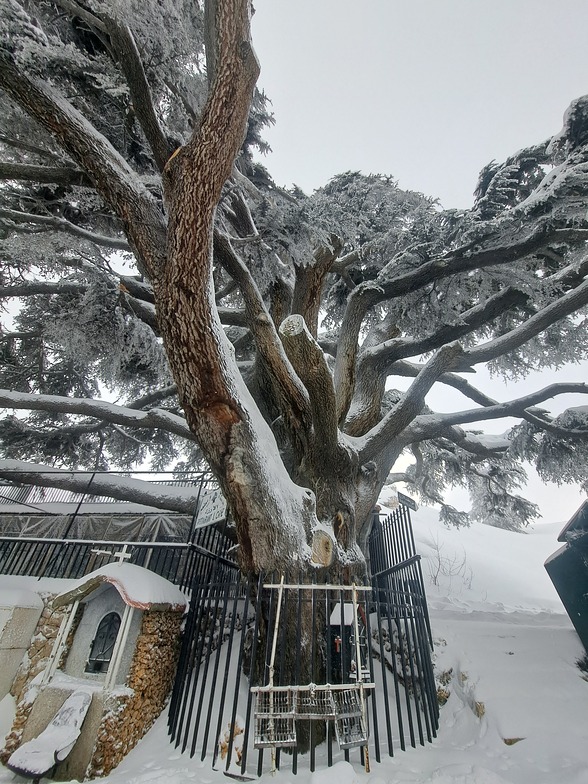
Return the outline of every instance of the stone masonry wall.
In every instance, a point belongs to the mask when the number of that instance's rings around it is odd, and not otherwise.
[[[126,685],[133,690],[132,694],[112,695],[109,699],[99,730],[93,756],[87,772],[89,778],[107,775],[139,741],[152,725],[163,709],[174,678],[179,650],[179,641],[182,613],[172,612],[146,611],[143,615],[141,628]]]
[[[55,609],[51,606],[52,596],[44,597],[45,606],[42,612],[30,645],[29,651],[23,659],[12,684],[11,693],[14,697],[16,702],[16,712],[12,729],[6,740],[5,745],[0,754],[0,761],[5,763],[15,749],[20,745],[22,734],[30,713],[36,693],[34,686],[31,690],[31,683],[36,676],[43,672],[46,666],[62,621],[69,607]],[[61,662],[66,658],[78,623],[83,611],[80,607],[67,640]]]

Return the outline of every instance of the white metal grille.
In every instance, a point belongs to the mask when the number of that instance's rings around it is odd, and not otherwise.
[[[255,715],[255,731],[254,744],[256,748],[273,747],[292,747],[296,746],[296,734],[294,717],[278,718],[274,716],[266,717]]]

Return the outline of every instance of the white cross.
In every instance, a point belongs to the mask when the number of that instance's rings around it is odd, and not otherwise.
[[[93,550],[90,552],[97,554],[107,555],[117,560],[120,565],[126,560],[132,559],[132,555],[128,551],[128,545],[124,543],[122,550],[115,552],[103,550]]]

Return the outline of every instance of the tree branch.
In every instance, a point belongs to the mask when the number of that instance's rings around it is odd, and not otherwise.
[[[487,343],[465,352],[462,359],[464,368],[487,361],[503,355],[517,348],[540,333],[552,324],[573,313],[588,303],[588,279],[575,289],[566,293],[531,317],[518,327],[505,334]],[[460,370],[456,366],[453,370]]]
[[[7,480],[36,486],[61,488],[76,492],[87,493],[91,491],[91,495],[103,495],[123,501],[142,504],[166,510],[189,514],[193,514],[198,502],[199,488],[169,487],[130,478],[90,472],[71,472],[55,469],[51,467],[18,460],[0,460],[0,477]]]
[[[344,275],[348,267],[356,262],[365,260],[372,252],[377,245],[377,241],[371,241],[339,258],[333,263],[332,272],[340,275]]]
[[[443,346],[428,362],[411,385],[401,400],[382,420],[379,424],[366,434],[359,455],[361,464],[374,459],[392,440],[406,429],[423,408],[425,397],[433,385],[448,367],[452,365],[464,351],[458,343]]]
[[[194,436],[189,429],[184,419],[161,409],[151,409],[147,411],[142,411],[96,400],[92,400],[81,398],[69,398],[52,395],[33,394],[0,390],[0,406],[11,409],[30,410],[37,410],[55,413],[76,414],[136,429],[153,428],[160,429],[189,440],[194,440]]]
[[[104,200],[111,207],[121,220],[126,234],[137,253],[139,262],[145,266],[150,276],[155,277],[165,265],[166,227],[160,206],[125,160],[99,132],[67,101],[45,82],[35,77],[29,77],[5,54],[0,54],[0,85],[20,107],[56,137],[57,141],[88,175]]]
[[[151,328],[155,335],[159,336],[160,333],[155,306],[150,303],[145,302],[130,295],[125,294],[123,301],[127,307],[138,319]]]
[[[143,396],[128,404],[125,408],[134,409],[143,409],[177,394],[177,388],[175,384],[173,384],[154,391]]]
[[[384,484],[386,486],[391,486],[398,483],[403,482],[409,482],[409,475],[405,472],[396,472],[394,473],[389,473],[387,478]]]
[[[447,428],[444,432],[442,438],[458,446],[469,453],[481,457],[489,457],[508,450],[510,443],[506,437],[489,437],[495,441],[491,444],[488,436],[478,436],[457,426],[453,426]]]
[[[488,231],[488,247],[484,247],[484,238],[480,238],[470,244],[456,249],[423,263],[418,268],[385,280],[381,277],[366,285],[365,301],[370,307],[386,299],[397,298],[416,291],[435,282],[454,275],[488,267],[509,264],[536,253],[555,240],[585,242],[588,238],[588,230],[581,228],[560,228],[555,221],[547,218],[535,222],[526,236],[522,234],[519,220],[514,220],[514,209],[505,220],[504,232],[495,239],[498,230],[489,222],[492,227]],[[388,274],[384,268],[383,273]]]
[[[523,416],[526,409],[531,408],[544,401],[562,394],[588,394],[588,384],[582,383],[560,383],[550,385],[539,391],[514,400],[478,409],[468,410],[447,414],[440,414],[422,415],[416,418],[403,435],[410,442],[424,440],[438,436],[448,426],[513,416]],[[588,429],[585,434],[588,438]]]
[[[84,21],[86,24],[104,34],[108,32],[104,21],[94,13],[90,11],[85,7],[74,0],[55,0],[57,5],[69,14],[71,18],[77,17]]]
[[[393,340],[387,341],[360,354],[358,372],[361,372],[363,362],[388,366],[397,360],[426,353],[467,335],[501,315],[514,306],[520,306],[528,301],[528,295],[512,288],[508,288],[492,296],[482,304],[473,307],[456,317],[456,321],[452,324],[444,324],[435,332],[421,339]]]
[[[86,284],[66,281],[52,282],[40,281],[38,282],[28,281],[20,284],[9,286],[0,286],[0,298],[17,297],[24,297],[36,295],[45,295],[75,293],[73,294],[84,293],[87,289]]]
[[[584,242],[588,236],[588,232],[581,228],[567,228],[569,216],[556,219],[550,215],[535,222],[526,234],[521,231],[520,207],[512,210],[498,227],[495,221],[489,221],[486,237],[481,235],[468,244],[425,262],[415,269],[390,277],[390,270],[388,266],[383,269],[376,280],[361,283],[351,292],[341,327],[339,347],[335,369],[335,386],[337,393],[339,419],[344,418],[351,403],[355,381],[355,367],[359,346],[358,341],[362,323],[368,310],[384,300],[397,298],[412,293],[450,276],[488,267],[508,264],[540,251],[553,240]],[[541,199],[545,204],[562,197],[558,190],[565,175],[561,174],[560,179],[545,189]],[[570,165],[571,177],[575,168]]]
[[[231,278],[220,290],[216,292],[215,296],[215,300],[217,305],[226,297],[235,291],[236,287],[236,282]]]
[[[315,340],[317,338],[319,313],[322,299],[322,293],[325,279],[333,264],[337,258],[342,247],[342,241],[336,237],[331,237],[332,247],[320,247],[314,254],[314,263],[303,266],[296,266],[296,279],[293,296],[291,312],[302,316],[310,333]]]
[[[57,167],[42,166],[27,164],[21,164],[5,162],[0,162],[0,180],[16,180],[69,185],[88,186],[92,186],[92,182],[84,171],[65,166]]]
[[[164,83],[168,89],[181,103],[186,113],[190,119],[190,126],[191,128],[195,127],[198,121],[198,115],[184,91],[180,89],[178,85],[171,82],[171,80],[164,78]]]
[[[111,16],[104,16],[105,24],[115,54],[119,61],[129,88],[134,111],[154,156],[158,168],[161,173],[174,150],[174,146],[169,143],[159,123],[152,100],[151,92],[135,40],[129,27]]]
[[[132,253],[132,249],[126,240],[100,235],[82,228],[59,216],[39,215],[6,209],[0,209],[0,219],[5,219],[13,222],[22,224],[29,223],[46,226],[57,231],[62,231],[93,243],[100,246],[121,250]]]
[[[155,305],[155,299],[152,287],[147,283],[133,276],[129,276],[119,275],[119,284],[122,290],[130,294],[135,298],[144,302]]]
[[[245,302],[246,323],[253,335],[259,354],[270,373],[285,420],[294,431],[303,428],[306,435],[310,431],[311,419],[308,396],[289,360],[274,324],[266,308],[260,293],[248,269],[242,260],[235,252],[226,236],[215,229],[214,236],[214,250],[218,261],[237,284]],[[226,319],[226,310],[218,308],[221,321]]]
[[[237,310],[233,308],[228,308],[218,307],[217,309],[220,321],[223,325],[230,326],[235,326],[245,328],[249,328],[250,324],[246,311],[242,310]]]
[[[437,380],[441,383],[454,388],[461,392],[464,396],[483,406],[491,406],[497,404],[497,401],[483,393],[460,376],[452,373],[445,373]],[[391,369],[393,375],[415,378],[419,374],[424,365],[402,361],[397,361]]]
[[[43,148],[20,139],[8,136],[0,133],[0,143],[3,143],[10,147],[32,153],[37,156],[49,159],[54,161],[64,167],[64,159],[63,157]]]
[[[23,340],[41,337],[42,332],[38,331],[26,331],[24,332],[0,332],[0,341]]]
[[[296,372],[304,384],[308,392],[313,428],[315,436],[314,444],[318,465],[322,466],[326,460],[330,462],[337,453],[338,443],[338,431],[335,396],[331,374],[325,360],[322,350],[307,328],[303,316],[296,314],[288,317],[280,327],[280,334],[287,354]]]
[[[434,333],[419,340],[389,339],[375,345],[377,335],[391,330],[390,316],[386,318],[378,330],[372,329],[364,342],[357,361],[357,382],[352,402],[344,426],[345,432],[355,436],[361,435],[374,426],[380,416],[382,398],[388,373],[402,357],[418,355],[442,346],[450,341],[469,334],[515,305],[522,305],[527,299],[527,295],[510,288],[489,298],[484,304],[476,306],[461,314],[453,324],[443,325]],[[417,368],[411,375],[417,376]]]
[[[547,420],[542,416],[537,415],[532,409],[527,409],[522,415],[523,419],[540,429],[561,438],[584,438],[588,437],[588,429],[568,428],[556,425],[551,421]]]
[[[358,340],[362,322],[368,309],[372,303],[377,305],[382,289],[376,284],[369,282],[357,286],[350,294],[341,327],[334,371],[334,386],[336,394],[338,421],[342,423],[348,411],[352,399],[355,386],[356,368],[356,360],[359,347]]]

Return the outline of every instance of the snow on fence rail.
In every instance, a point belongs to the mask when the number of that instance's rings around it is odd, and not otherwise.
[[[76,471],[78,475],[86,474],[88,478],[86,490],[82,491],[75,491],[57,487],[50,487],[38,486],[19,482],[16,471],[14,481],[0,480],[0,505],[22,504],[24,508],[31,507],[40,504],[74,504],[86,502],[100,504],[119,504],[124,502],[106,495],[93,495],[92,490],[92,484],[95,477],[104,475],[124,478],[141,479],[155,485],[180,488],[187,488],[200,486],[205,489],[216,485],[209,471],[191,472],[182,478],[166,478],[165,474],[154,474],[150,472],[124,472],[106,471],[102,472],[94,471],[82,472]]]
[[[183,588],[189,588],[195,579],[204,579],[210,574],[216,560],[234,568],[234,562],[226,556],[232,542],[215,528],[196,530],[193,542],[153,542],[68,540],[45,538],[0,537],[0,574],[39,577],[52,577],[77,579],[111,561],[122,547],[126,547],[130,557],[130,562],[149,569]]]

